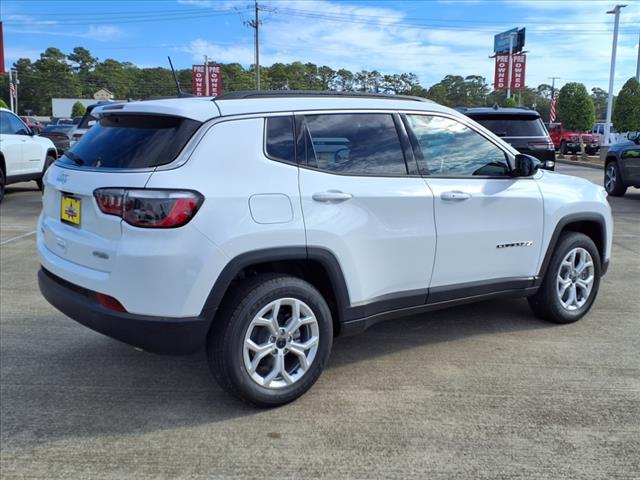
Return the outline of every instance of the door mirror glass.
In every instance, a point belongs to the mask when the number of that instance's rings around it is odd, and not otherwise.
[[[538,171],[541,166],[541,162],[536,158],[532,156],[524,154],[517,154],[514,161],[515,163],[515,167],[513,172],[515,176],[522,177],[528,177],[534,175]]]

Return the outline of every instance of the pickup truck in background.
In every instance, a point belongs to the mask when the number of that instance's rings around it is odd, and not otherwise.
[[[595,136],[591,133],[582,133],[565,129],[561,123],[548,123],[547,129],[556,150],[563,154],[571,153],[575,154],[581,151],[580,144],[580,137],[581,135],[585,150],[588,155],[595,155],[599,149],[599,144]]]

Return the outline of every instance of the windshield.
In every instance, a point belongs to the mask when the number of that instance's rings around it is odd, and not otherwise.
[[[68,164],[93,167],[112,168],[144,168],[160,166],[173,161],[200,125],[197,121],[177,117],[167,116],[114,114],[105,116],[83,136],[82,140],[62,157],[61,162]]]
[[[534,137],[547,136],[547,132],[543,123],[540,117],[534,116],[515,115],[511,116],[502,116],[493,115],[489,116],[472,116],[473,119],[498,136],[509,137]]]

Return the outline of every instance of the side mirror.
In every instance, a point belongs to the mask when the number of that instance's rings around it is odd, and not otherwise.
[[[541,162],[536,158],[532,156],[524,154],[517,154],[515,157],[515,167],[513,172],[514,176],[521,177],[529,177],[535,174],[541,167]]]

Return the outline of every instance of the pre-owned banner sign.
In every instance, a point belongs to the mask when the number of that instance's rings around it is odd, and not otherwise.
[[[218,65],[208,64],[210,65],[193,65],[192,74],[192,91],[195,96],[218,96],[222,94],[222,86],[221,67]]]
[[[511,88],[516,90],[525,88],[526,54],[515,54],[510,57],[512,57],[511,68]],[[496,57],[494,80],[494,89],[507,89],[509,74],[509,54],[497,54]]]

